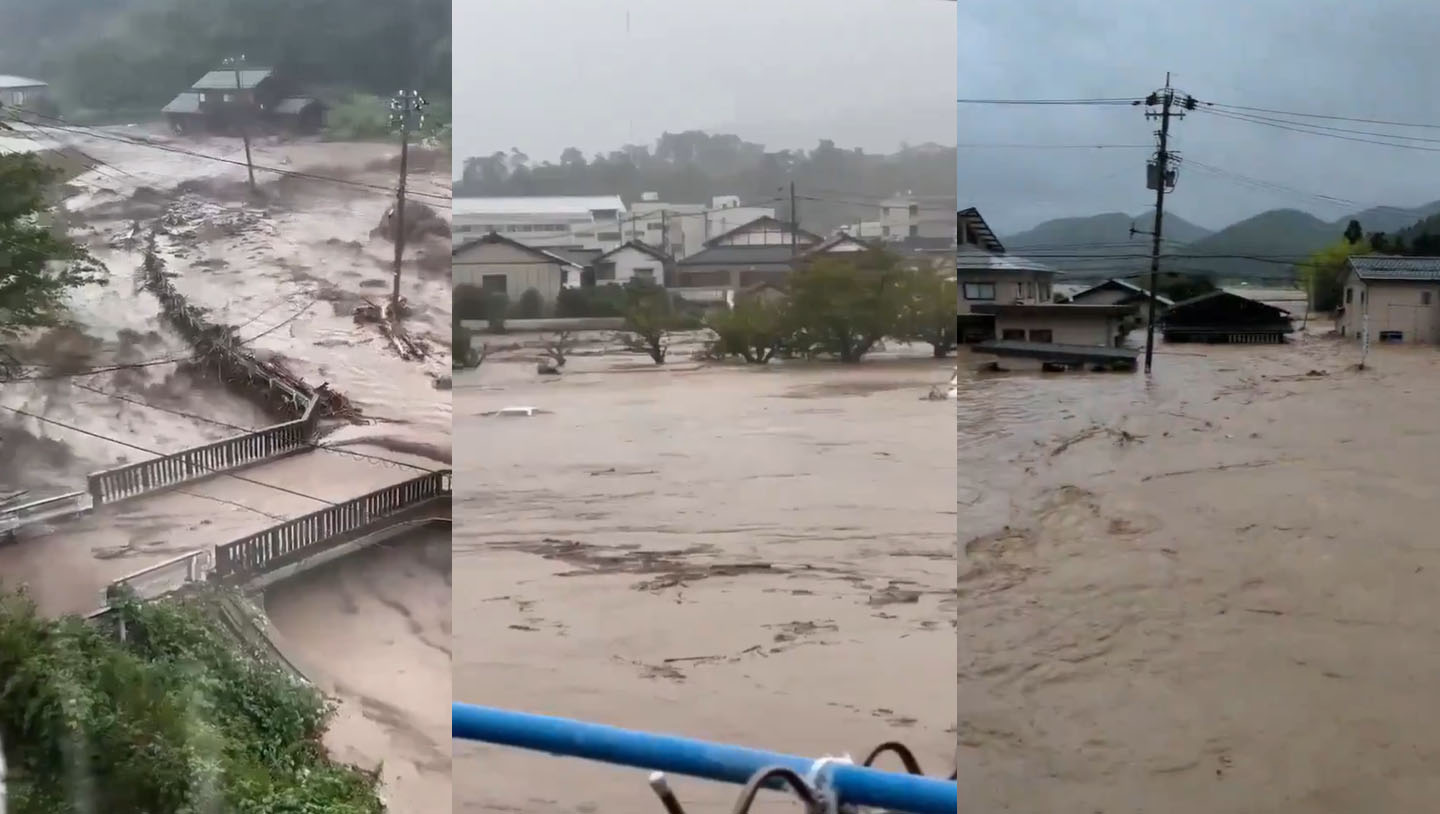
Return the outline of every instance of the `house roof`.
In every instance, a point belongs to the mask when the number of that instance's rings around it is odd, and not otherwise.
[[[252,89],[271,77],[273,73],[272,69],[266,68],[249,68],[238,71],[238,82],[236,70],[226,69],[210,71],[191,85],[191,90],[222,90]]]
[[[790,223],[769,215],[763,215],[724,232],[706,241],[706,246],[715,245],[726,238],[736,234],[750,229],[763,222],[769,222],[788,230],[792,229],[802,239],[811,244],[820,243],[823,239],[818,235],[798,227],[793,227]]]
[[[542,261],[556,263],[577,268],[582,268],[581,264],[545,250],[525,244],[494,232],[490,232],[479,238],[472,239],[456,245],[452,249],[452,257],[478,245],[499,244],[507,245],[519,249],[535,256]]]
[[[1137,313],[1137,306],[1133,305],[1036,304],[975,303],[971,305],[971,312],[982,315],[1093,318],[1103,318],[1127,316]]]
[[[1148,300],[1150,294],[1148,290],[1121,279],[1110,279],[1070,295],[1069,299],[1073,301],[1090,293],[1112,288],[1118,288],[1144,297]],[[1159,294],[1155,299],[1160,304],[1168,307],[1174,305],[1174,301]]]
[[[1440,282],[1440,257],[1402,257],[1383,255],[1368,255],[1348,258],[1348,265],[1363,281]]]
[[[1284,309],[1251,298],[1245,297],[1222,289],[1218,289],[1173,304],[1168,309],[1169,315],[1182,316],[1182,311],[1188,307],[1219,298],[1228,298],[1254,304],[1276,312],[1280,315],[1289,316],[1290,312]]]
[[[896,243],[901,252],[913,254],[948,253],[956,250],[956,242],[950,237],[935,237],[907,236]]]
[[[299,115],[312,106],[321,104],[319,100],[312,97],[290,97],[281,100],[274,108],[274,113],[285,115]]]
[[[964,271],[1009,274],[1007,273],[1048,273],[1056,276],[1063,274],[1059,270],[1020,256],[991,253],[963,243],[957,248],[956,263],[957,272]]]
[[[589,214],[596,210],[609,210],[624,211],[624,204],[619,195],[604,195],[600,196],[514,196],[492,197],[455,197],[452,203],[452,213],[456,215],[472,215]]]
[[[173,114],[196,114],[200,112],[200,94],[193,92],[187,91],[179,94],[162,108],[162,113]]]
[[[628,248],[633,249],[649,256],[663,263],[670,262],[671,258],[659,249],[637,239],[633,239],[595,258],[597,263]]]
[[[580,266],[588,266],[594,263],[602,253],[602,249],[594,249],[571,246],[553,246],[545,248],[545,251],[569,260]]]
[[[871,243],[847,233],[842,232],[826,239],[820,243],[805,249],[805,254],[813,254],[822,253],[842,244],[854,244],[865,249],[873,248]]]
[[[43,87],[48,87],[47,83],[42,81],[21,76],[0,74],[0,89],[25,89]]]
[[[708,247],[679,261],[677,266],[682,269],[698,267],[770,267],[787,269],[792,267],[792,261],[797,259],[789,245],[772,244],[770,245],[717,245]]]
[[[986,250],[997,253],[1005,253],[1005,248],[974,206],[957,212],[957,236],[959,223],[963,222],[973,231],[979,235]]]

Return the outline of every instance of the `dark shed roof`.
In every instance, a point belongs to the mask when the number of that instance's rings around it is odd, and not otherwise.
[[[1223,290],[1217,290],[1176,303],[1167,310],[1163,322],[1166,327],[1205,328],[1248,328],[1271,327],[1288,330],[1290,325],[1290,313],[1286,310]]]

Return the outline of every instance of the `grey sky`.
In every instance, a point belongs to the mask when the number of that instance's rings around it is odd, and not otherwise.
[[[1440,123],[1440,95],[1429,89],[1440,72],[1440,16],[1431,0],[1385,0],[1368,4],[1330,0],[1125,0],[1028,0],[1022,3],[959,3],[959,98],[1056,98],[1141,97],[1163,84],[1168,69],[1176,86],[1203,101],[1392,121]],[[1271,208],[1297,208],[1331,220],[1371,205],[1413,206],[1440,198],[1440,151],[1426,152],[1338,140],[1195,113],[1171,127],[1181,157],[1276,184],[1354,201],[1356,206],[1330,204],[1292,192],[1262,191],[1193,167],[1184,170],[1166,209],[1214,229]],[[1154,204],[1144,185],[1145,150],[1055,150],[961,147],[958,165],[960,205],[976,204],[999,234],[1012,233],[1051,218],[1119,211],[1142,212]],[[1152,144],[1154,127],[1137,107],[1014,107],[958,105],[960,144]],[[1314,125],[1437,139],[1413,144],[1440,149],[1440,130],[1311,119]]]
[[[589,155],[631,143],[652,143],[663,132],[691,129],[730,132],[774,148],[813,147],[820,138],[833,138],[839,146],[889,152],[902,142],[954,144],[956,126],[949,106],[954,96],[955,40],[952,27],[957,3],[931,0],[454,0],[454,155],[457,169],[464,158],[517,147],[536,160],[557,160],[564,147],[577,146]]]

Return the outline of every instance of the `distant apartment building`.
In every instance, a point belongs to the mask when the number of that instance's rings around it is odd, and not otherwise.
[[[49,103],[50,95],[47,83],[34,79],[19,76],[0,74],[0,105],[13,108],[27,108],[34,109],[41,108]]]
[[[542,248],[569,247],[609,251],[625,243],[623,227],[627,211],[619,195],[594,196],[455,197],[452,203],[453,231],[457,245],[468,239],[494,233],[530,246]]]
[[[647,191],[631,207],[625,221],[626,240],[638,240],[661,249],[678,260],[702,251],[709,240],[761,218],[775,217],[776,208],[744,205],[738,195],[713,196],[709,204],[661,202],[657,193]]]
[[[908,238],[947,239],[954,237],[955,198],[951,196],[919,196],[906,193],[882,200],[879,224],[880,238],[887,241],[901,241]]]

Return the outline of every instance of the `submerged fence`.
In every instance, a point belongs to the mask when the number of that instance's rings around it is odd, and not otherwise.
[[[377,522],[451,494],[451,470],[439,470],[348,500],[215,548],[215,575],[222,580],[259,573],[292,563],[372,529]]]
[[[528,749],[560,756],[576,757],[653,771],[651,785],[669,814],[683,814],[683,808],[658,774],[666,772],[745,786],[735,811],[745,812],[760,787],[788,788],[806,803],[807,814],[821,814],[841,805],[871,807],[909,814],[955,814],[958,806],[957,781],[878,770],[830,758],[813,759],[671,736],[622,729],[605,725],[453,702],[452,707],[452,734],[454,738]],[[912,758],[906,768],[918,773]]]

